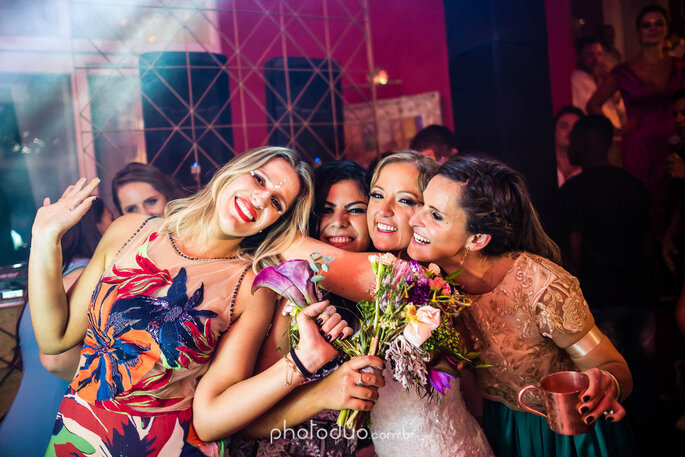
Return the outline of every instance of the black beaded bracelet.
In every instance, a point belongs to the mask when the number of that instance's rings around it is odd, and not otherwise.
[[[291,348],[290,353],[290,355],[297,368],[300,373],[304,378],[309,379],[313,376],[304,366],[296,354],[294,348]]]

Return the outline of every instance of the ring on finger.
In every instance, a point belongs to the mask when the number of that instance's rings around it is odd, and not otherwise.
[[[357,383],[358,386],[363,387],[364,387],[363,380],[363,375],[360,371],[359,376],[359,381]]]
[[[604,416],[612,415],[616,413],[615,412],[612,408],[612,410],[608,410],[603,412]]]

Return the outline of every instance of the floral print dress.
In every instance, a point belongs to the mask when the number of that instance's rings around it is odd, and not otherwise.
[[[202,443],[195,434],[191,422],[191,403],[198,380],[206,371],[220,337],[231,325],[235,295],[250,265],[240,258],[214,259],[192,259],[179,252],[167,233],[158,231],[162,221],[148,219],[121,250],[101,278],[92,296],[88,312],[88,325],[78,370],[60,406],[46,456],[181,456],[224,455],[224,449],[217,443]]]

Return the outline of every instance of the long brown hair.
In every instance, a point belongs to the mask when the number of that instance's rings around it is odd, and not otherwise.
[[[524,251],[539,255],[560,264],[561,257],[559,248],[545,232],[536,211],[533,206],[524,178],[521,174],[504,164],[491,158],[471,156],[455,156],[440,167],[437,174],[463,185],[460,204],[467,216],[466,230],[471,234],[487,234],[491,236],[491,240],[481,253],[486,256],[496,256],[510,252]]]

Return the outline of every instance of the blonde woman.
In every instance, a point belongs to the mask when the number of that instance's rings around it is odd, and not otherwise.
[[[238,431],[267,410],[338,353],[324,340],[345,336],[352,332],[325,301],[311,306],[298,317],[301,335],[300,344],[267,370],[252,378],[257,354],[274,314],[275,297],[265,289],[249,294],[255,270],[280,261],[279,253],[307,230],[307,217],[311,209],[312,183],[307,165],[289,149],[268,147],[245,152],[224,166],[204,189],[192,196],[168,204],[165,220],[129,215],[117,219],[104,235],[85,271],[67,297],[61,282],[60,240],[65,231],[79,220],[91,204],[97,179],[88,184],[82,178],[53,204],[47,199],[35,218],[29,266],[29,288],[32,320],[41,352],[55,355],[83,342],[79,368],[60,407],[47,455],[81,454],[178,456],[223,453],[213,441]],[[332,318],[337,324],[322,334],[313,319],[326,324]],[[251,238],[263,231],[260,243],[250,243]]]

